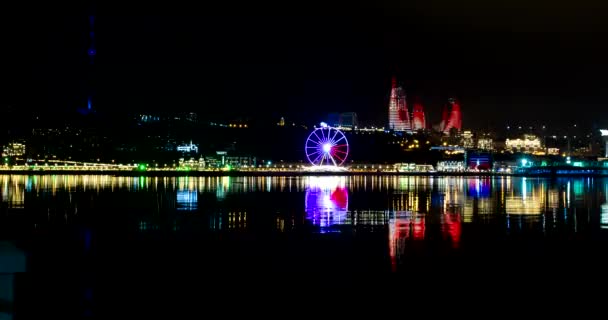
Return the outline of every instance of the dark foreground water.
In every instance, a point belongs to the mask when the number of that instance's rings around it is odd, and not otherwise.
[[[580,295],[585,285],[601,289],[608,267],[608,202],[608,180],[588,178],[547,180],[538,178],[486,177],[226,177],[176,178],[89,176],[0,176],[0,235],[6,254],[0,249],[0,262],[9,269],[10,260],[22,253],[25,258],[24,270],[12,277],[1,275],[0,315],[12,314],[15,319],[60,316],[114,318],[124,315],[157,315],[162,310],[174,318],[183,313],[198,318],[211,310],[222,310],[223,315],[250,310],[242,306],[258,301],[271,309],[292,302],[296,311],[337,305],[352,311],[365,301],[381,308],[387,296],[411,295],[422,299],[454,299],[473,287],[474,295],[465,297],[469,304],[491,293],[516,291],[517,301],[556,292],[569,298]]]

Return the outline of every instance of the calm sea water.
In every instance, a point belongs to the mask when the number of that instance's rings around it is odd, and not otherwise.
[[[150,310],[150,301],[161,303],[172,296],[191,297],[190,290],[254,296],[263,288],[281,292],[295,292],[300,288],[325,290],[376,283],[376,287],[392,287],[385,281],[398,279],[409,284],[426,282],[447,283],[470,279],[499,283],[546,280],[549,271],[600,278],[608,248],[608,180],[591,178],[555,179],[508,177],[433,177],[359,176],[339,177],[123,177],[101,176],[6,176],[0,176],[0,240],[16,245],[27,257],[26,272],[16,275],[14,296],[15,316],[51,315],[92,316],[114,312],[118,306]],[[453,287],[439,289],[453,295]]]

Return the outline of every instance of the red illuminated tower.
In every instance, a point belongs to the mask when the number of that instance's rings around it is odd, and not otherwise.
[[[446,118],[446,109],[444,109],[444,113],[442,117],[442,124],[445,123],[442,127],[442,132],[445,134],[449,134],[450,130],[454,128],[460,132],[462,127],[462,118],[460,106],[456,99],[451,98],[447,101],[450,106],[449,116],[448,114]]]
[[[414,103],[412,121],[412,129],[415,131],[421,130],[425,130],[426,128],[426,122],[424,110],[422,103],[418,100]]]
[[[411,126],[409,114],[407,107],[406,101],[406,97],[403,88],[397,85],[397,81],[395,77],[392,77],[392,83],[391,92],[389,104],[389,129],[396,131],[404,131],[411,132]]]

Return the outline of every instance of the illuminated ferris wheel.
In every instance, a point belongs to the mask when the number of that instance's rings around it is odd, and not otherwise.
[[[348,142],[343,132],[324,123],[321,123],[320,127],[315,129],[307,138],[305,147],[305,151],[308,161],[314,166],[340,166],[345,162],[348,155],[349,149]]]

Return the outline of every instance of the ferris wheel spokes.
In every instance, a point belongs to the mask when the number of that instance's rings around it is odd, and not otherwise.
[[[322,124],[321,128],[317,128],[309,135],[305,145],[305,149],[306,155],[310,163],[314,166],[321,166],[325,165],[332,166],[339,166],[343,164],[348,156],[349,146],[345,135],[340,130]]]

